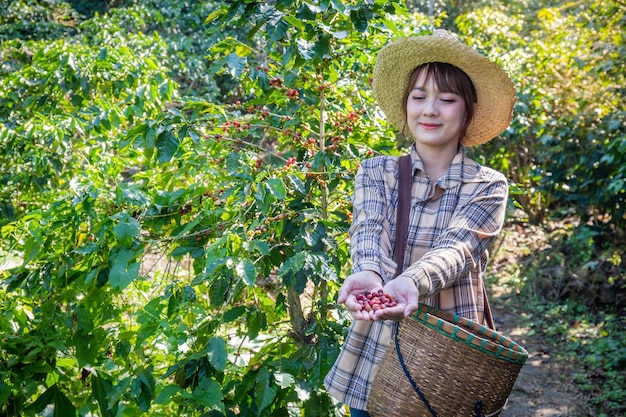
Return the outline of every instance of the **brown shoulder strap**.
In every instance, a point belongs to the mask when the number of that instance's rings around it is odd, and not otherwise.
[[[404,268],[404,259],[408,234],[409,218],[411,202],[412,178],[410,153],[399,158],[398,189],[398,199],[396,229],[396,241],[394,253],[394,259],[397,265],[396,276],[400,275]]]
[[[394,259],[397,265],[396,276],[400,275],[403,271],[404,267],[404,259],[408,235],[409,217],[411,204],[412,176],[411,162],[410,153],[399,158],[398,189],[398,199],[396,229],[396,240],[394,254]],[[496,331],[496,329],[484,282],[482,282],[482,286],[484,303],[484,317],[486,326]]]
[[[490,304],[488,298],[485,285],[483,280],[482,284],[483,288],[484,310],[484,317],[485,323],[487,327],[493,330],[496,330],[495,322],[493,316]]]

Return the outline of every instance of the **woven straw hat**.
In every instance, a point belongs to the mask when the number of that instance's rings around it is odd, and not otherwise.
[[[390,122],[402,132],[406,123],[406,116],[403,110],[403,96],[410,77],[414,69],[424,63],[437,62],[449,63],[463,70],[469,77],[474,85],[477,95],[477,104],[474,116],[468,127],[465,137],[460,142],[465,146],[473,146],[487,142],[505,130],[511,121],[513,108],[515,101],[515,87],[505,71],[474,49],[460,41],[447,31],[438,29],[432,35],[403,38],[389,44],[380,50],[374,70],[373,90],[375,98]]]

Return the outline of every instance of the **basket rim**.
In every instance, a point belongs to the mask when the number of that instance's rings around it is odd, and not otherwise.
[[[472,348],[487,354],[513,363],[524,364],[528,358],[528,351],[508,337],[498,332],[483,325],[461,316],[444,311],[437,308],[420,303],[417,310],[411,317],[420,323],[433,330],[447,337],[459,342],[466,344]],[[465,329],[473,330],[472,332]]]

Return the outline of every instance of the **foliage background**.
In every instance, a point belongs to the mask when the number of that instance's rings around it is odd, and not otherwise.
[[[402,153],[407,138],[397,138],[374,104],[369,87],[376,50],[395,37],[427,33],[434,27],[446,27],[505,67],[517,85],[518,97],[513,124],[502,136],[471,153],[476,159],[505,173],[511,182],[510,224],[540,226],[549,232],[549,245],[529,254],[523,264],[511,266],[512,292],[525,299],[536,329],[568,344],[561,354],[577,361],[578,382],[594,415],[621,415],[624,411],[624,276],[626,145],[624,130],[624,4],[616,1],[561,2],[340,0],[254,2],[158,0],[121,1],[0,0],[0,243],[0,415],[111,416],[158,415],[221,416],[342,415],[346,412],[327,396],[320,382],[337,355],[349,318],[334,302],[337,288],[350,267],[346,231],[350,221],[351,179],[361,160],[377,153]]]

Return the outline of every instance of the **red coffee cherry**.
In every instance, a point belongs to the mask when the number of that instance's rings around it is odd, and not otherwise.
[[[362,306],[362,310],[368,311],[376,311],[382,309],[396,306],[398,302],[392,295],[385,293],[382,289],[374,293],[370,292],[365,292],[361,294],[357,294],[356,297],[357,302]]]

